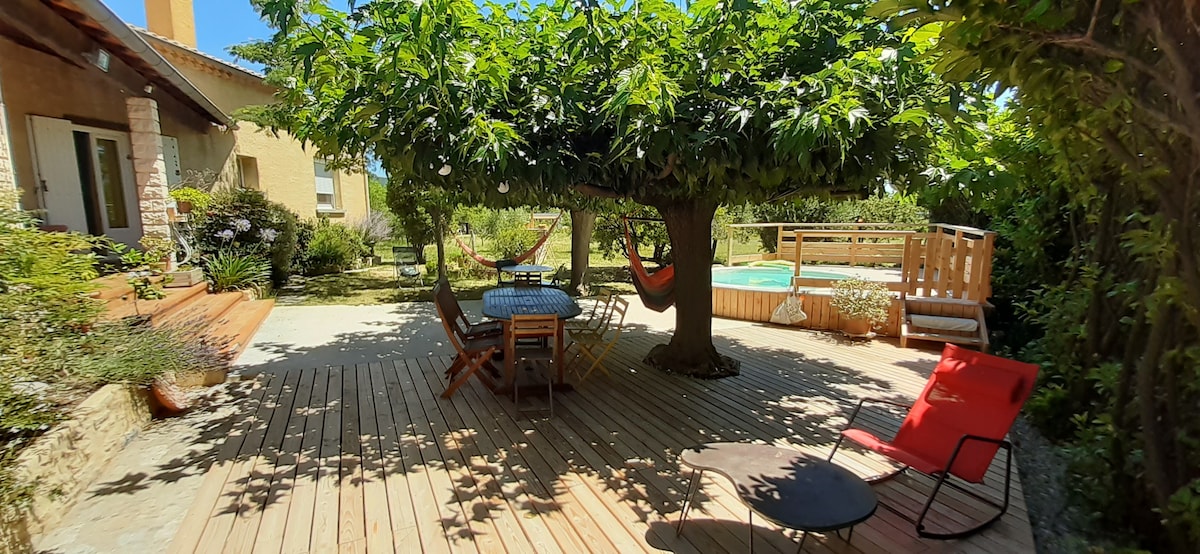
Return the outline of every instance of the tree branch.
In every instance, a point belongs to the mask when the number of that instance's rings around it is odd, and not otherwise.
[[[593,197],[608,198],[615,199],[626,198],[627,196],[620,193],[613,189],[584,183],[580,183],[572,187],[578,192],[586,196]]]

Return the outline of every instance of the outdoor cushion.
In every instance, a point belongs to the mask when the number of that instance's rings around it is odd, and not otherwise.
[[[973,319],[938,316],[915,314],[910,314],[909,318],[912,325],[917,327],[949,331],[973,332],[977,330],[979,325],[977,320]]]

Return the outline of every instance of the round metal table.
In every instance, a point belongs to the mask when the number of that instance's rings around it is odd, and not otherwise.
[[[877,509],[878,500],[870,485],[847,469],[827,461],[809,456],[798,451],[759,444],[737,443],[711,443],[685,449],[680,456],[680,462],[694,469],[678,528],[681,532],[702,474],[706,471],[713,471],[722,475],[732,482],[740,500],[751,510],[751,550],[753,546],[753,514],[757,514],[780,526],[799,530],[805,533],[835,531],[849,527],[852,538],[853,526],[871,517]]]

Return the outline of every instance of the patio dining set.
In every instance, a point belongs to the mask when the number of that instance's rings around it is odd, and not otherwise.
[[[537,265],[509,265],[498,268],[498,286],[483,295],[483,314],[489,321],[471,322],[462,309],[448,282],[440,279],[434,288],[435,304],[448,339],[458,356],[445,373],[449,383],[442,396],[447,399],[474,376],[495,394],[508,394],[519,407],[523,389],[530,390],[531,386],[521,384],[523,374],[545,381],[549,415],[553,417],[553,395],[555,390],[571,390],[566,378],[568,370],[572,368],[581,382],[596,372],[609,373],[603,361],[619,340],[625,325],[628,301],[602,289],[589,299],[590,307],[585,318],[585,309],[558,287],[542,280],[541,275],[553,268]],[[503,279],[505,274],[513,276],[510,280]]]

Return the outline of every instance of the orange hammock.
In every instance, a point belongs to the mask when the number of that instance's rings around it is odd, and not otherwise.
[[[562,214],[560,213],[543,235],[534,245],[531,249],[512,259],[517,263],[522,263],[534,255],[546,242],[561,219]],[[496,268],[496,261],[486,259],[468,246],[456,235],[455,239],[459,247],[467,254],[480,264],[490,268]]]
[[[630,271],[633,283],[644,305],[657,312],[663,312],[674,304],[674,283],[675,269],[673,265],[668,265],[653,274],[647,272],[637,251],[636,244],[631,235],[628,219],[624,218],[624,230],[627,254],[630,261]]]

